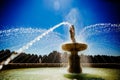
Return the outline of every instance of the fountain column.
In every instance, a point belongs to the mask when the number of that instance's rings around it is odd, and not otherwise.
[[[71,73],[81,73],[82,71],[82,69],[80,63],[80,58],[78,54],[78,51],[81,51],[86,49],[87,47],[87,45],[82,43],[77,43],[74,36],[75,36],[75,32],[73,24],[70,28],[70,35],[72,42],[70,43],[63,44],[62,47],[63,50],[66,51],[70,52],[70,54],[68,62],[69,66],[68,71]]]

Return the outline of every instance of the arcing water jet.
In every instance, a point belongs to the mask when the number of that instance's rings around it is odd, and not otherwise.
[[[42,34],[37,37],[28,43],[24,46],[19,49],[14,53],[7,59],[5,61],[1,62],[0,67],[1,70],[4,64],[5,65],[6,65],[12,60],[16,57],[22,53],[20,52],[24,52],[22,51],[26,50],[36,42],[38,41],[49,33],[53,31],[55,29],[61,26],[62,25],[66,25],[70,26],[72,25],[68,22],[62,22],[58,24],[49,29]],[[16,52],[17,52],[17,53],[16,54]]]

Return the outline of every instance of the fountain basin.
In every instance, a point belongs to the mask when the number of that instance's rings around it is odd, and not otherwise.
[[[68,44],[63,44],[62,47],[63,50],[71,52],[72,51],[82,51],[86,49],[87,47],[87,45],[82,43],[66,43]]]
[[[119,73],[120,75],[120,69],[116,69],[104,68],[98,68],[84,67],[83,69],[83,73],[77,74],[70,74],[66,72],[66,68],[62,67],[52,67],[50,68],[26,68],[6,70],[0,71],[0,80],[119,80],[120,78]]]

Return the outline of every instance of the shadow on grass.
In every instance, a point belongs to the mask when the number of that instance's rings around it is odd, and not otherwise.
[[[64,74],[64,78],[65,77],[69,79],[84,80],[106,80],[96,75],[86,74],[82,73],[80,74]]]

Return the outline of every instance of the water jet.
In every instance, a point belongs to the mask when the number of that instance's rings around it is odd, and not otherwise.
[[[82,51],[86,49],[87,47],[87,45],[85,44],[76,42],[75,36],[75,32],[74,25],[71,25],[69,32],[70,32],[70,37],[72,41],[71,43],[67,43],[62,45],[62,49],[65,51],[66,51],[70,52],[69,61],[68,59],[69,66],[68,71],[71,73],[81,73],[82,71],[82,69],[80,63],[80,58],[78,54],[79,51]]]

